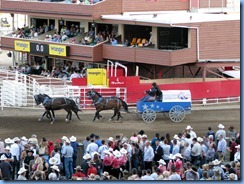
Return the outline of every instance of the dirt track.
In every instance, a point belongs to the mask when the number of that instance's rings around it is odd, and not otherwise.
[[[69,136],[73,135],[77,137],[79,142],[92,133],[98,134],[102,138],[106,139],[110,136],[114,136],[121,133],[125,136],[130,137],[133,131],[137,132],[142,129],[144,130],[150,139],[158,132],[159,132],[162,137],[167,132],[171,133],[171,136],[184,130],[184,129],[188,124],[192,126],[196,132],[198,136],[204,135],[207,131],[208,126],[212,126],[212,130],[216,131],[219,123],[225,124],[226,130],[231,125],[233,125],[237,131],[240,131],[240,109],[226,110],[219,110],[193,111],[192,114],[186,116],[185,120],[180,123],[174,123],[164,117],[163,114],[157,114],[157,118],[155,122],[151,124],[147,124],[141,120],[137,118],[136,114],[132,113],[123,113],[124,119],[122,123],[107,122],[112,115],[111,113],[105,112],[101,114],[106,118],[104,120],[92,122],[94,115],[92,111],[91,113],[85,112],[80,112],[79,114],[82,121],[79,121],[74,115],[72,122],[69,123],[65,122],[65,112],[61,110],[56,112],[56,121],[52,126],[49,121],[50,120],[45,119],[41,122],[37,121],[43,112],[42,110],[14,109],[5,108],[4,111],[0,111],[0,138],[5,139],[9,137],[12,138],[16,136],[23,136],[30,137],[34,132],[38,137],[39,139],[44,136],[48,139],[55,140],[62,137],[64,135]]]

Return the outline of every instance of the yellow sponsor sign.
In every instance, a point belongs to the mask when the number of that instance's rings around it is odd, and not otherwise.
[[[14,49],[18,51],[29,52],[30,52],[30,42],[24,41],[15,40],[14,43]]]
[[[67,56],[67,46],[60,45],[50,44],[49,47],[49,53],[50,55],[63,56]]]
[[[107,74],[106,69],[102,69],[98,68],[96,69],[92,68],[94,69],[87,69],[87,83],[90,84],[95,85],[99,85],[106,86],[107,84]]]

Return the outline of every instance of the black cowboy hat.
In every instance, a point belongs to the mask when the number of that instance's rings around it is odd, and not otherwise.
[[[138,134],[143,135],[145,133],[144,130],[140,130],[138,133]]]

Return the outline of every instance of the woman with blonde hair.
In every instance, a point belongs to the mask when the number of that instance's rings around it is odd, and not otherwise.
[[[43,170],[43,164],[38,164],[37,168],[34,172],[32,176],[30,178],[33,180],[37,180],[38,177],[38,180],[45,180],[46,179],[45,172]]]

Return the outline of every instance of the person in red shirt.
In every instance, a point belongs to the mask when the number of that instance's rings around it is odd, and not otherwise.
[[[88,163],[89,167],[87,174],[88,177],[91,173],[92,174],[97,175],[97,170],[95,166],[94,167],[95,163],[92,161],[91,161]]]
[[[174,164],[177,174],[180,174],[181,173],[181,169],[183,166],[182,158],[183,160],[183,158],[181,154],[180,153],[176,153],[174,156],[176,157],[176,162],[175,160]]]
[[[236,140],[235,137],[231,137],[231,143],[229,148],[227,148],[230,152],[230,161],[234,161],[234,156],[237,150],[236,146],[237,146]]]
[[[72,180],[77,180],[77,178],[82,178],[86,177],[84,173],[82,171],[81,166],[77,166],[75,169],[76,171],[72,176]]]
[[[109,150],[105,150],[104,153],[105,155],[103,161],[103,171],[106,172],[111,173],[111,165],[112,159],[111,154]]]
[[[119,179],[120,167],[120,157],[122,156],[121,154],[118,150],[114,150],[116,151],[113,151],[114,157],[112,160],[111,165],[112,166],[111,175],[112,175],[118,179]]]

